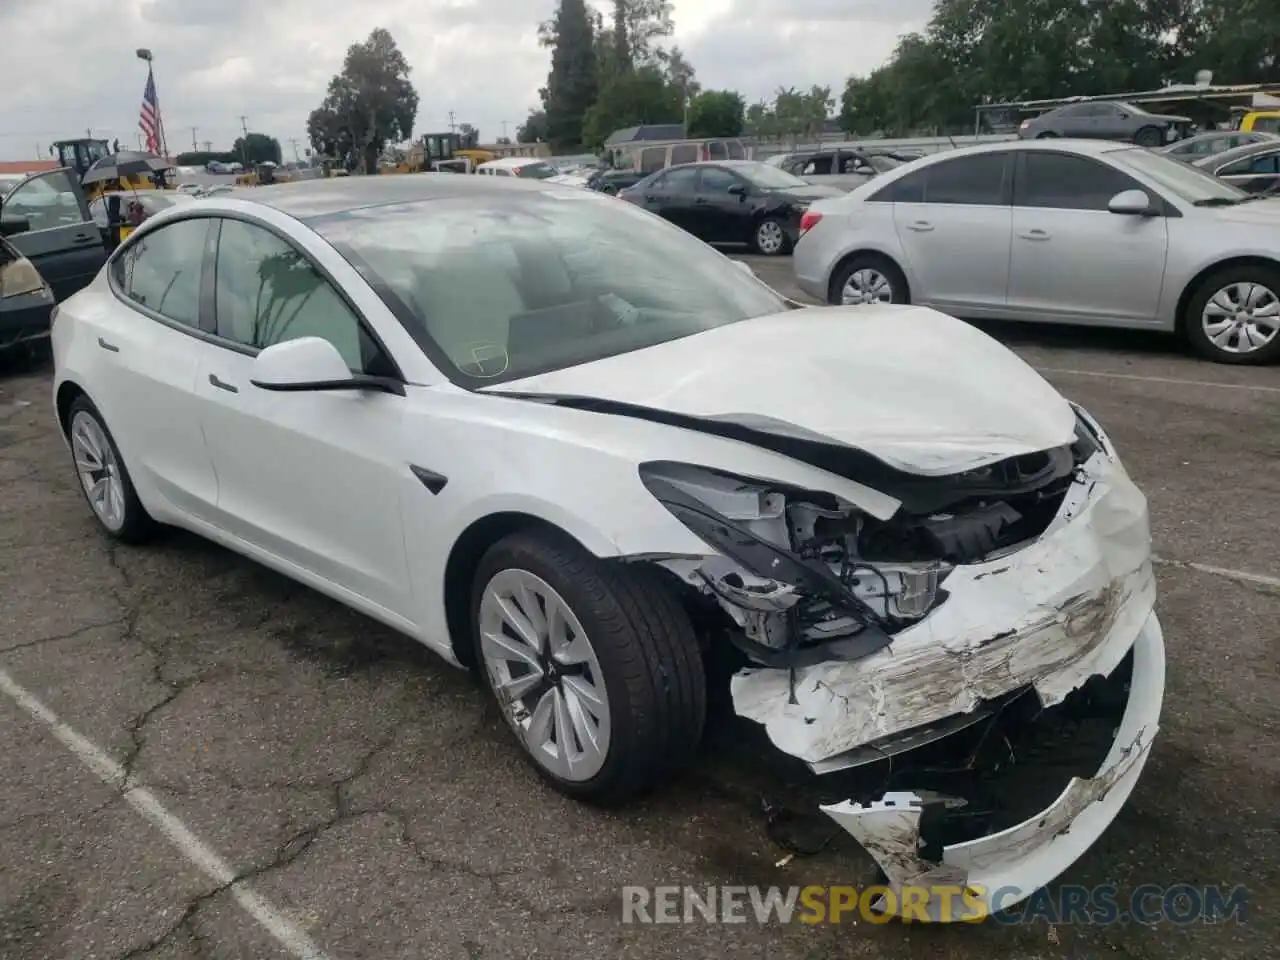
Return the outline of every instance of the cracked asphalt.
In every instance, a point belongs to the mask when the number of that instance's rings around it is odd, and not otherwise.
[[[1189,563],[1280,577],[1280,369],[1230,369],[1192,360],[1163,338],[1125,332],[987,326],[1102,421],[1150,499],[1169,672],[1163,727],[1143,779],[1111,830],[1062,879],[1076,884],[1247,885],[1251,904],[1244,924],[1008,926],[622,925],[622,885],[867,883],[871,862],[849,841],[777,868],[782,852],[766,835],[757,797],[774,783],[767,752],[733,726],[712,735],[696,771],[624,811],[601,812],[560,798],[533,776],[472,681],[406,639],[221,548],[177,532],[146,548],[111,547],[97,532],[52,419],[48,369],[0,368],[0,669],[121,766],[330,958],[758,958],[764,960],[1021,957],[1256,958],[1275,955],[1280,778],[1280,589],[1197,569]],[[274,958],[288,955],[237,903],[236,890],[193,867],[168,838],[9,696],[0,700],[0,959],[111,958]],[[786,290],[790,264],[752,259],[762,278]]]

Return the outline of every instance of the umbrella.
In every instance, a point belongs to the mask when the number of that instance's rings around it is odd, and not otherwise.
[[[81,181],[85,184],[154,173],[168,170],[171,165],[168,161],[152,154],[130,151],[122,152],[102,158],[90,166]]]

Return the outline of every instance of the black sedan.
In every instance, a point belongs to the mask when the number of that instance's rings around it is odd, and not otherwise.
[[[55,301],[50,288],[30,261],[5,239],[4,231],[0,229],[0,353],[14,348],[26,348],[47,341],[50,332],[51,316]]]
[[[1221,153],[1194,161],[1194,165],[1252,194],[1271,192],[1280,186],[1280,140],[1265,140],[1260,142],[1247,144]]]
[[[842,196],[845,192],[835,187],[815,186],[773,166],[745,159],[684,164],[667,168],[620,192],[619,197],[653,212],[709,243],[746,243],[763,255],[779,255],[789,252],[798,238],[800,219],[810,203],[823,198]]]

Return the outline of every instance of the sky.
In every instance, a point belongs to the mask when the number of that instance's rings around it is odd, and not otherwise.
[[[339,70],[346,48],[380,26],[389,30],[412,67],[411,78],[421,98],[415,133],[446,131],[451,120],[477,125],[483,142],[510,134],[537,103],[549,66],[549,52],[537,44],[537,24],[551,15],[557,0],[0,0],[0,20],[5,86],[0,102],[0,160],[46,159],[52,140],[91,135],[137,146],[137,123],[147,66],[134,55],[139,46],[152,50],[161,110],[171,154],[207,142],[226,150],[243,127],[279,138],[287,159],[305,147],[306,115],[321,102],[329,79]],[[888,59],[901,33],[920,29],[929,17],[930,0],[674,0],[675,43],[681,47],[704,87],[737,89],[749,102],[768,98],[780,86],[830,85],[837,96],[849,74],[865,74]],[[587,0],[605,9],[609,0]]]

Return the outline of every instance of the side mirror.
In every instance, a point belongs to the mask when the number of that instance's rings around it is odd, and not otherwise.
[[[744,184],[736,183],[729,187],[727,192],[731,195],[742,197],[745,197],[747,193],[747,188]]]
[[[8,217],[0,216],[0,235],[5,237],[14,236],[29,231],[30,227],[30,221],[28,217],[14,216]]]
[[[261,389],[282,392],[314,392],[344,390],[370,390],[405,395],[404,385],[395,379],[352,373],[336,348],[329,341],[316,337],[303,337],[265,347],[255,358],[250,371],[250,383]]]
[[[1131,189],[1119,193],[1110,200],[1108,206],[1109,211],[1115,214],[1146,216],[1154,215],[1151,199],[1145,191],[1138,189]]]

